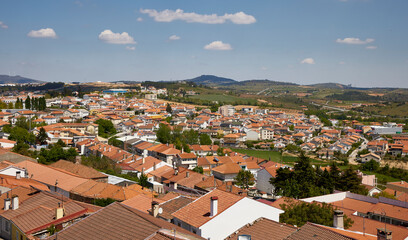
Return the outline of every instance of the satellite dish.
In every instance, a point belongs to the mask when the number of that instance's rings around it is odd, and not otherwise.
[[[159,208],[158,211],[159,214],[162,214],[163,213],[163,209],[161,208]]]

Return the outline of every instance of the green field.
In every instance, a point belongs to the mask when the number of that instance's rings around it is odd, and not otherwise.
[[[232,150],[239,153],[246,154],[246,155],[260,158],[273,161],[274,162],[281,162],[281,160],[286,164],[291,165],[292,165],[297,161],[297,157],[291,156],[283,156],[283,159],[281,159],[281,156],[280,152],[272,151],[259,150],[243,149],[234,149],[234,148],[230,150]],[[311,163],[313,164],[322,165],[320,164],[326,165],[324,164],[328,165],[329,164],[322,161],[314,159],[311,159]]]

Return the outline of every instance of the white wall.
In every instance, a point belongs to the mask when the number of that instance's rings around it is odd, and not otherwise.
[[[12,176],[16,176],[16,172],[19,171],[20,171],[20,176],[23,178],[27,177],[25,175],[25,171],[22,169],[21,169],[11,166],[12,167],[7,167],[1,170],[0,169],[0,174],[5,175]]]
[[[321,202],[330,203],[343,200],[347,197],[346,196],[347,192],[342,192],[338,193],[335,193],[321,196],[313,197],[309,198],[301,199],[303,201],[308,202],[310,203],[314,201]]]
[[[3,148],[13,148],[15,145],[16,144],[10,143],[0,142],[0,146]]]
[[[283,211],[260,202],[247,198],[243,198],[235,204],[206,223],[200,227],[202,237],[213,240],[224,239],[231,234],[246,224],[252,222],[261,217],[262,217],[279,222],[279,215],[285,211]]]
[[[260,169],[262,170],[258,171],[257,176],[256,188],[261,191],[265,192],[269,194],[273,194],[274,188],[274,186],[268,182],[272,176],[264,169]]]

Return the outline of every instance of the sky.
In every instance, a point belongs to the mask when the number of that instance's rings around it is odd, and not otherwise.
[[[39,1],[25,0],[1,0],[0,7],[0,74],[17,75],[47,81],[82,82],[131,80],[136,81],[177,80],[188,79],[207,74],[230,78],[237,80],[265,79],[303,84],[334,82],[360,87],[408,87],[408,0],[402,0],[193,0],[127,0],[43,0]]]

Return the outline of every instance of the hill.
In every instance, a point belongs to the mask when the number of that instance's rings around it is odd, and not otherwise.
[[[19,76],[20,75],[14,76],[4,75],[0,75],[0,84],[18,84],[35,83],[44,83],[44,81],[37,80],[23,77]]]
[[[352,88],[351,85],[347,85],[336,83],[317,83],[319,84],[315,84],[305,85],[307,86],[316,88],[327,89],[350,89]]]
[[[201,75],[201,76],[191,79],[183,80],[186,81],[192,82],[198,85],[213,86],[225,85],[230,84],[238,82],[232,79],[214,76],[215,75]]]

